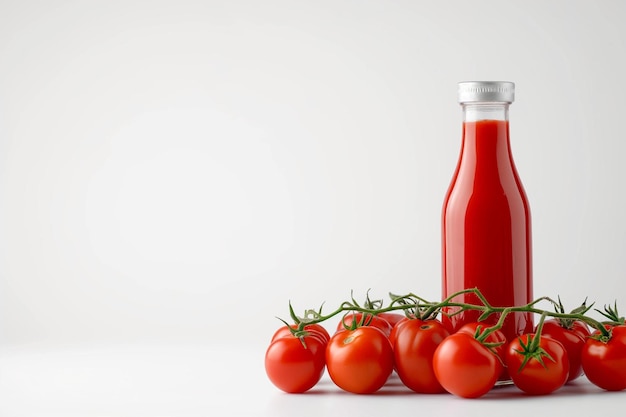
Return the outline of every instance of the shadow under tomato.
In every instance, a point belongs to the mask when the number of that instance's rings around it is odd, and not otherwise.
[[[513,385],[496,386],[489,393],[473,401],[500,401],[509,400],[513,398],[533,399],[539,401],[561,397],[602,394],[607,395],[615,394],[619,395],[624,393],[618,392],[616,393],[603,390],[585,381],[580,381],[576,380],[569,383],[554,392],[544,395],[531,395],[525,393]],[[384,386],[379,390],[370,394],[357,394],[345,391],[334,384],[331,379],[326,376],[319,381],[317,385],[307,392],[299,394],[288,394],[291,395],[306,396],[329,395],[352,396],[358,395],[365,396],[427,396],[431,397],[450,396],[450,398],[457,398],[461,400],[466,400],[447,393],[431,394],[417,393],[405,386],[397,375],[392,374]]]
[[[506,400],[513,398],[536,399],[538,401],[542,401],[542,399],[552,399],[560,397],[578,396],[585,395],[595,395],[603,393],[610,393],[592,385],[581,382],[574,381],[565,385],[559,389],[551,393],[543,395],[533,395],[525,393],[513,385],[509,386],[496,387],[484,396],[477,400],[497,401]]]

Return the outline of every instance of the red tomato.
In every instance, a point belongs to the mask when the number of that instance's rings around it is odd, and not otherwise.
[[[493,348],[493,351],[504,361],[504,353],[506,350],[507,340],[505,334],[500,330],[495,330],[488,336],[485,342],[489,343],[500,344],[500,345]],[[487,324],[479,322],[472,322],[464,325],[457,331],[459,332],[466,333],[474,336],[479,326],[481,327],[480,331],[481,335],[484,331],[484,330],[492,326]]]
[[[404,384],[413,391],[420,393],[436,393],[445,392],[435,375],[433,368],[433,356],[437,346],[450,334],[439,320],[426,320],[412,319],[403,321],[394,328],[395,338],[394,350],[395,368],[398,375]]]
[[[583,322],[578,320],[572,321],[572,325],[571,329],[577,332],[585,339],[591,335],[591,330],[590,332],[589,328],[586,323]]]
[[[328,331],[322,325],[318,323],[313,323],[315,324],[308,324],[303,328],[307,331],[316,331],[321,334],[327,343],[330,339],[330,335]]]
[[[510,376],[516,386],[527,394],[536,395],[543,395],[551,393],[564,385],[567,380],[569,371],[569,362],[566,351],[561,343],[548,337],[539,337],[539,348],[550,356],[541,355],[541,362],[538,358],[539,352],[535,353],[522,367],[525,356],[522,352],[524,351],[522,344],[527,345],[531,343],[531,338],[536,336],[533,334],[527,334],[510,341],[505,356]]]
[[[503,366],[501,373],[499,376],[499,380],[509,380],[508,370],[504,364],[504,356],[507,345],[507,338],[501,330],[495,330],[486,338],[485,342],[492,344],[500,344],[491,348],[491,349],[498,357]],[[471,322],[462,326],[457,332],[467,333],[473,336],[475,335],[479,326],[481,335],[484,331],[484,330],[491,327],[491,325],[481,322]]]
[[[392,329],[391,325],[384,319],[380,317],[370,314],[356,313],[352,313],[343,317],[343,319],[339,322],[337,326],[336,331],[341,331],[351,327],[352,323],[356,321],[357,326],[368,326],[375,327],[382,331],[385,335],[385,336],[389,337]]]
[[[316,323],[317,324],[309,324],[304,327],[304,330],[308,332],[315,333],[322,337],[325,343],[329,342],[330,336],[327,330],[321,325]],[[282,326],[276,331],[272,337],[271,342],[281,337],[287,336],[292,334],[287,326]],[[295,330],[299,325],[293,324],[289,326]]]
[[[582,364],[583,370],[588,379],[594,384],[599,387],[609,391],[620,391],[626,389],[626,325],[619,325],[608,328],[612,337],[607,341],[603,341],[593,338],[600,335],[600,331],[593,332],[592,337],[588,338],[582,350]]]
[[[385,384],[393,369],[393,351],[390,343],[386,335],[376,327],[363,326],[352,330],[341,331],[332,336],[326,348],[326,361],[329,374],[332,380],[337,386],[346,391],[359,394],[369,394],[377,391]]]
[[[567,381],[571,381],[582,375],[582,371],[581,356],[583,347],[585,344],[585,337],[581,336],[581,331],[574,328],[570,329],[564,327],[560,321],[556,319],[550,319],[544,321],[541,333],[542,337],[549,337],[561,343],[566,350],[569,363],[569,375]]]
[[[313,335],[306,336],[301,339],[290,334],[283,337],[278,338],[271,342],[265,354],[265,368],[270,381],[278,388],[289,393],[301,393],[313,388],[322,377],[325,367],[325,344],[319,336]]]
[[[396,334],[400,326],[404,323],[410,319],[406,317],[403,318],[403,319],[398,322],[393,326],[389,336],[389,339],[391,343],[392,347],[394,346],[396,337]]]
[[[490,392],[502,371],[502,365],[496,354],[469,334],[457,332],[444,339],[435,351],[433,358],[433,367],[438,381],[447,391],[455,395],[466,398],[476,398]]]
[[[403,319],[407,319],[406,315],[397,313],[389,312],[383,312],[376,315],[381,318],[382,318],[389,323],[392,328],[399,322],[405,320]]]

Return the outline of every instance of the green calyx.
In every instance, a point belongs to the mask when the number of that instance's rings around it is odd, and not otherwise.
[[[527,339],[525,343],[523,339],[524,336],[517,337],[521,347],[521,350],[514,350],[518,353],[525,356],[518,370],[519,373],[524,368],[529,361],[533,359],[539,362],[545,370],[547,367],[543,359],[546,358],[555,363],[555,359],[544,349],[540,345],[542,328],[547,314],[545,311],[542,314],[535,334],[526,335]]]
[[[554,363],[555,359],[539,345],[541,338],[541,334],[537,334],[533,335],[528,335],[525,343],[522,336],[518,338],[522,350],[514,350],[518,353],[525,356],[518,370],[519,373],[523,369],[530,360],[534,359],[540,363],[542,367],[547,368],[543,358],[547,358]]]
[[[440,312],[441,307],[435,304],[430,303],[423,299],[412,294],[402,296],[392,293],[388,293],[391,300],[390,307],[401,306],[406,317],[410,319],[419,319],[424,321],[434,319],[436,319]]]
[[[572,315],[583,315],[593,307],[593,303],[587,307],[587,299],[586,297],[581,305],[573,309],[569,314]],[[557,318],[558,321],[561,327],[571,330],[575,321],[575,318]],[[558,295],[558,303],[551,300],[554,305],[556,313],[563,314],[567,314],[560,298]]]
[[[604,306],[604,311],[598,309],[594,309],[603,316],[609,320],[604,322],[605,324],[614,325],[621,325],[625,324],[625,317],[620,317],[618,312],[617,305],[616,301],[613,306],[607,305]]]
[[[598,341],[605,344],[609,342],[611,340],[612,336],[612,326],[608,326],[604,328],[604,332],[600,332],[599,334],[596,334],[589,336],[590,338]]]

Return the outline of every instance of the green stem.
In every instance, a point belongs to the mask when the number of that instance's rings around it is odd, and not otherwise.
[[[541,334],[546,316],[546,312],[544,311],[541,315],[540,319],[535,332],[535,336],[532,339],[529,349],[532,353],[538,349],[541,338]]]
[[[454,308],[459,310],[447,314],[451,316],[470,310],[482,312],[481,317],[486,317],[492,314],[500,314],[498,322],[486,330],[480,335],[480,339],[484,340],[492,333],[502,327],[505,318],[508,314],[517,312],[538,314],[542,316],[541,325],[546,317],[561,319],[579,320],[600,331],[601,337],[609,339],[611,335],[601,322],[590,317],[581,312],[564,313],[544,310],[535,306],[544,300],[554,305],[559,305],[549,297],[540,297],[525,305],[520,306],[498,307],[493,307],[476,287],[459,291],[450,295],[440,302],[431,302],[412,293],[401,296],[392,295],[392,300],[387,307],[375,308],[370,303],[370,308],[359,306],[352,297],[352,302],[345,301],[337,309],[326,315],[322,314],[321,307],[318,311],[312,310],[307,310],[307,317],[301,318],[296,316],[290,302],[289,307],[291,317],[297,325],[297,331],[303,330],[306,325],[320,323],[345,312],[357,312],[375,315],[386,312],[412,310],[417,313],[423,311],[419,316],[424,318],[435,317],[435,313],[445,308]],[[474,304],[452,301],[453,299],[466,294],[474,294],[482,304]],[[313,317],[308,317],[309,313]]]

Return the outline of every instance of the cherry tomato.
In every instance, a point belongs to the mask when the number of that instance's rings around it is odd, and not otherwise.
[[[375,392],[383,386],[389,377],[393,369],[393,350],[387,337],[379,328],[368,326],[363,326],[355,329],[337,332],[331,338],[326,349],[326,361],[329,374],[332,380],[337,386],[346,391],[359,394],[367,394]]]
[[[316,331],[321,334],[327,343],[330,339],[330,335],[328,331],[322,325],[318,323],[313,323],[315,324],[308,324],[303,328],[307,331]]]
[[[569,363],[569,375],[567,381],[572,381],[581,376],[582,372],[581,356],[583,347],[585,344],[585,337],[581,335],[581,331],[574,328],[571,329],[565,328],[561,321],[554,319],[544,320],[541,332],[542,337],[549,337],[561,343],[566,350]]]
[[[314,332],[321,336],[326,344],[329,340],[330,336],[328,332],[322,325],[317,323],[305,325],[304,330],[308,332]],[[275,340],[275,339],[289,335],[293,335],[287,326],[283,326],[276,330],[276,331],[272,337],[271,341]],[[293,324],[289,326],[295,330],[299,325]]]
[[[433,368],[433,356],[437,346],[450,334],[439,320],[427,320],[411,319],[400,323],[392,331],[395,335],[394,352],[395,368],[398,375],[404,384],[413,391],[420,393],[440,393],[446,391],[437,380]]]
[[[353,322],[357,322],[357,326],[368,326],[375,327],[382,331],[385,335],[385,336],[389,337],[392,329],[391,325],[384,319],[380,317],[371,314],[355,313],[345,315],[342,320],[337,324],[336,332],[345,330],[346,328],[350,328]]]
[[[538,352],[534,353],[524,365],[525,356],[522,344],[529,345],[535,334],[525,334],[511,341],[508,346],[505,357],[510,376],[516,386],[527,394],[536,395],[543,395],[548,394],[562,387],[567,380],[569,371],[569,362],[566,350],[561,343],[551,338],[540,336],[538,347],[548,355],[542,355]]]
[[[325,367],[325,344],[321,337],[313,334],[302,338],[295,337],[290,332],[288,335],[276,339],[271,342],[265,354],[265,368],[270,381],[278,388],[289,393],[302,393],[316,385],[323,375]]]
[[[376,315],[389,323],[392,328],[399,322],[404,320],[407,319],[406,315],[397,313],[389,312],[383,312]]]
[[[489,392],[494,386],[502,370],[502,365],[498,357],[488,348],[469,334],[457,332],[444,339],[435,351],[433,358],[433,367],[438,381],[447,391],[455,395],[466,398],[477,398]]]
[[[591,335],[591,332],[589,328],[586,323],[583,322],[578,320],[574,320],[571,325],[571,329],[577,332],[585,339]]]
[[[501,330],[495,330],[486,338],[485,342],[489,343],[500,344],[491,349],[504,361],[504,353],[506,350],[507,340],[504,334]],[[464,325],[457,331],[459,332],[466,333],[474,336],[479,326],[480,326],[480,333],[487,329],[491,327],[490,325],[485,323],[479,322],[472,322]]]
[[[600,330],[594,331],[591,336],[586,341],[582,351],[582,364],[583,370],[588,379],[594,384],[599,387],[609,391],[620,391],[626,389],[626,325],[618,325],[612,327],[608,326],[611,336],[608,341],[603,341],[595,338],[600,336]]]
[[[494,344],[498,345],[490,348],[498,357],[503,365],[501,373],[498,379],[501,380],[509,380],[508,370],[504,364],[504,356],[507,345],[507,341],[506,337],[502,331],[498,329],[493,331],[485,340],[486,343]],[[458,331],[459,332],[466,333],[475,336],[479,326],[480,326],[480,333],[491,327],[491,325],[483,322],[471,322],[462,326]]]
[[[389,339],[391,343],[392,347],[394,346],[396,337],[396,334],[400,326],[404,323],[410,319],[408,317],[404,317],[403,319],[399,321],[393,326],[391,331],[389,335]]]

